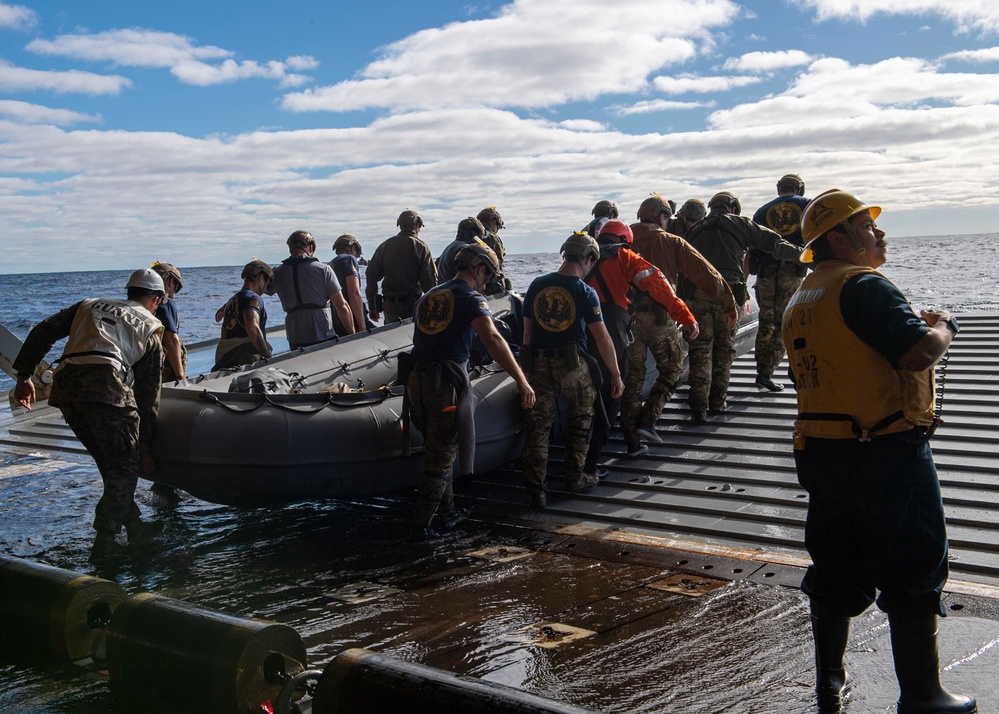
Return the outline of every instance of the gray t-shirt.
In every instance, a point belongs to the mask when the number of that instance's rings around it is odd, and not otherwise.
[[[332,268],[314,257],[294,255],[282,262],[274,271],[274,290],[279,297],[286,314],[286,331],[289,344],[294,347],[305,346],[332,339],[336,336],[333,326],[330,296],[338,294],[342,289]]]

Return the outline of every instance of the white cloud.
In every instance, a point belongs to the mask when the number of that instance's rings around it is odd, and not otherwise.
[[[9,28],[19,30],[28,29],[37,24],[38,18],[36,13],[28,7],[17,5],[11,5],[4,3],[0,3],[0,28]]]
[[[640,101],[630,105],[613,105],[607,108],[611,113],[619,116],[636,115],[668,111],[679,111],[703,108],[713,106],[715,102],[693,102],[673,101],[661,99]]]
[[[814,10],[818,20],[841,19],[864,22],[878,14],[914,15],[929,14],[937,15],[954,23],[958,32],[965,33],[999,34],[999,4],[991,0],[794,0],[797,5]]]
[[[707,77],[691,75],[681,75],[676,77],[660,76],[653,79],[653,85],[657,90],[666,94],[675,95],[690,93],[704,93],[723,92],[736,88],[759,83],[762,79],[752,76],[719,76]]]
[[[96,62],[110,62],[116,65],[137,67],[166,68],[182,82],[198,86],[209,86],[252,78],[274,79],[280,81],[283,86],[300,86],[311,78],[288,70],[315,69],[319,62],[310,56],[295,55],[284,62],[273,60],[264,63],[248,60],[238,62],[232,58],[234,52],[210,45],[198,46],[188,37],[171,33],[132,28],[115,30],[94,34],[61,35],[51,40],[36,39],[27,45],[27,50],[43,55],[67,57]]]
[[[45,90],[57,93],[73,93],[89,95],[118,95],[122,90],[131,87],[130,79],[116,75],[102,75],[75,70],[61,71],[48,71],[31,69],[14,66],[0,59],[0,90],[12,92]]]
[[[376,107],[395,110],[482,105],[497,107],[550,107],[574,100],[588,100],[609,93],[629,93],[645,89],[649,74],[691,59],[710,43],[709,30],[729,24],[741,10],[731,0],[660,0],[653,11],[646,0],[618,0],[611,9],[604,0],[575,0],[570,14],[562,4],[543,0],[514,0],[494,18],[452,23],[440,28],[423,30],[385,48],[383,56],[363,69],[358,78],[285,96],[283,106],[292,111],[345,111]]]
[[[970,50],[954,52],[943,55],[940,59],[943,61],[952,60],[960,61],[977,64],[982,63],[999,61],[999,47],[992,47],[975,50]]]
[[[758,51],[747,53],[737,58],[730,58],[724,64],[723,68],[728,71],[749,72],[767,72],[775,70],[806,65],[813,61],[812,55],[799,50],[786,50],[784,51]]]
[[[15,100],[0,100],[0,116],[6,117],[11,120],[25,123],[50,124],[62,126],[86,122],[102,123],[102,117],[84,114],[66,109],[55,109],[43,106]]]

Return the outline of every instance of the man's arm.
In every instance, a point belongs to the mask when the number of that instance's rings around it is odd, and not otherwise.
[[[424,243],[422,262],[420,276],[419,280],[421,289],[425,292],[427,292],[438,284],[438,276],[437,271],[430,249]]]
[[[745,225],[748,229],[748,242],[751,247],[756,248],[772,255],[779,260],[797,262],[803,249],[783,239],[781,235],[767,227],[758,224],[745,217]]]
[[[250,308],[244,310],[242,314],[242,321],[249,340],[254,347],[258,354],[266,358],[270,357],[273,351],[271,346],[267,341],[260,324],[260,317],[257,310]]]
[[[345,288],[349,298],[348,303],[354,319],[354,324],[355,332],[363,332],[366,328],[364,317],[364,312],[363,303],[360,290],[360,281],[358,275],[349,275],[345,277]]]
[[[139,420],[139,438],[140,464],[143,472],[149,473],[155,472],[155,464],[150,449],[157,423],[161,389],[161,367],[163,359],[163,349],[159,339],[150,339],[150,345],[145,354],[133,366],[134,381],[133,390],[138,410]]]
[[[525,346],[529,346],[533,335],[533,319],[524,316],[523,321],[524,328],[522,344]]]
[[[17,377],[14,392],[15,400],[29,410],[30,404],[36,401],[36,393],[31,377],[39,363],[52,348],[56,341],[69,335],[73,320],[80,303],[77,303],[47,318],[33,328],[28,335],[12,365]]]
[[[611,390],[611,397],[616,399],[623,394],[624,386],[613,343],[603,321],[596,321],[588,324],[588,331],[593,338],[602,359],[607,367],[612,379]]]
[[[914,344],[898,360],[898,366],[904,370],[916,372],[929,369],[938,362],[947,351],[955,335],[947,326],[945,321],[952,317],[948,311],[936,311],[932,312],[922,311],[921,315],[930,327],[927,333]]]
[[[330,303],[336,311],[347,334],[354,334],[354,319],[349,306],[343,296],[342,292],[338,291],[329,295]]]
[[[162,341],[166,360],[170,365],[174,373],[178,379],[186,379],[185,372],[184,374],[181,346],[181,341],[177,332],[164,330]]]
[[[488,352],[493,358],[515,381],[521,397],[521,404],[524,409],[531,409],[535,403],[535,394],[526,377],[520,368],[507,343],[496,329],[490,315],[480,315],[471,322],[471,326]]]

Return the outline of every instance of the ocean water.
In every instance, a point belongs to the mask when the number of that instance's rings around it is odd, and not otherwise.
[[[956,312],[987,312],[999,310],[999,234],[966,235],[889,239],[888,263],[881,270],[900,287],[916,308],[937,307]],[[22,340],[36,323],[62,308],[84,298],[100,296],[121,296],[130,271],[86,271],[74,272],[0,275],[0,322]],[[181,337],[187,343],[217,338],[220,330],[214,319],[215,311],[243,284],[239,277],[242,266],[184,268],[180,266],[184,279],[184,289],[176,296],[181,322]],[[557,268],[560,261],[558,253],[508,255],[507,272],[516,290],[523,294],[533,279]],[[279,324],[284,320],[277,296],[266,298],[270,325]],[[10,389],[14,383],[5,375],[0,375],[0,390]],[[50,357],[58,357],[58,344]]]

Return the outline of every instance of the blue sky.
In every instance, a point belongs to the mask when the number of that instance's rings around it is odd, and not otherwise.
[[[508,226],[502,235],[512,253],[555,251],[568,233],[586,223],[595,201],[610,197],[630,220],[642,199],[653,191],[678,201],[732,190],[750,211],[773,196],[776,179],[788,171],[802,174],[810,195],[838,186],[884,208],[879,223],[892,237],[995,232],[999,211],[999,8],[992,0],[659,0],[517,0],[507,3],[187,2],[0,2],[0,273],[139,267],[160,258],[182,266],[239,265],[256,256],[275,263],[287,255],[283,239],[298,227],[313,231],[323,258],[340,232],[357,234],[369,256],[405,208],[419,210],[427,223],[423,235],[436,255],[452,239],[458,221],[488,205],[497,205]]]

